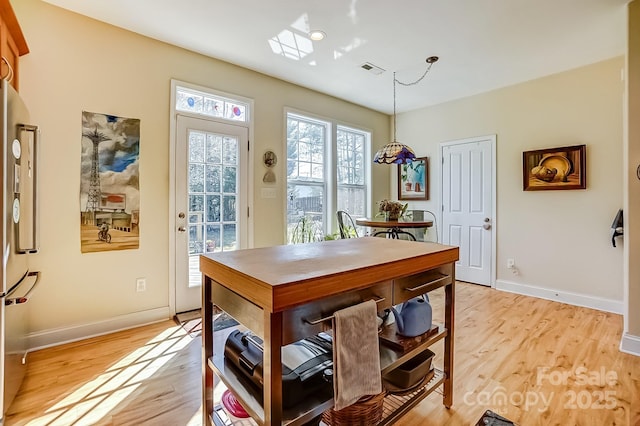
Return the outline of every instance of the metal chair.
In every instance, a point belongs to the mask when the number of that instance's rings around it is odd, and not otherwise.
[[[403,230],[398,227],[392,227],[383,230],[374,232],[372,236],[383,236],[387,238],[394,239],[404,239],[412,241],[417,241],[416,237],[413,233]]]
[[[431,228],[423,228],[427,231],[420,236],[417,231],[415,236],[418,241],[423,241],[438,242],[438,238],[437,219],[434,213],[428,210],[409,210],[406,214],[406,216],[411,216],[412,220],[419,221],[430,220],[429,217],[430,216],[433,223],[433,228],[435,235],[435,241],[431,237]],[[429,236],[429,239],[424,238],[425,236]]]
[[[356,227],[355,223],[350,215],[346,211],[340,210],[336,213],[339,227],[339,231],[342,239],[351,238],[355,238],[359,237]]]

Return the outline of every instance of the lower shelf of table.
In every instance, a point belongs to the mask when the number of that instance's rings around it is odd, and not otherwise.
[[[264,425],[264,412],[261,392],[224,359],[223,351],[218,349],[208,361],[208,366],[226,387],[230,389],[252,417],[257,420],[257,424]],[[332,389],[330,385],[323,392],[309,396],[303,402],[283,411],[283,425],[291,426],[302,425],[329,409],[333,407]],[[447,331],[444,327],[440,326],[436,334],[427,338],[414,348],[404,353],[389,348],[384,345],[380,345],[381,370],[383,374],[431,345],[447,336]],[[394,415],[384,415],[392,421],[383,420],[383,424],[389,424],[394,421],[443,383],[444,375],[442,371],[435,369],[434,377],[423,387],[412,393],[410,397],[399,397],[392,395],[388,396],[389,402],[404,400],[408,402],[415,401],[412,405]],[[222,349],[228,335],[239,327],[230,327],[214,333],[214,347]],[[388,405],[385,399],[385,407]]]
[[[264,412],[261,393],[254,384],[237,371],[235,367],[226,360],[222,350],[214,351],[214,356],[208,360],[208,366],[224,384],[228,388],[233,392],[235,397],[239,400],[247,412],[260,424],[264,423]],[[333,396],[331,384],[327,384],[327,388],[322,388],[323,391],[308,396],[300,403],[292,407],[283,409],[284,425],[296,426],[304,424],[333,406]],[[223,348],[227,337],[237,327],[231,327],[214,333],[214,347]]]
[[[388,394],[384,399],[382,420],[378,425],[388,425],[392,424],[414,407],[422,400],[432,393],[435,392],[442,394],[442,390],[439,390],[445,379],[443,371],[436,368],[434,371],[434,376],[422,387],[412,392],[402,395]],[[251,418],[239,419],[229,415],[219,401],[214,401],[214,410],[209,417],[212,425],[221,426],[255,426],[259,424]],[[284,424],[297,424],[298,422],[286,420]]]
[[[432,393],[440,388],[443,383],[445,378],[442,370],[436,368],[432,379],[423,387],[405,395],[399,395],[389,394],[384,398],[383,415],[380,425],[387,425],[392,424],[414,407],[422,400]]]
[[[230,417],[221,404],[214,406],[214,411],[209,417],[211,424],[217,426],[256,426],[256,423],[250,418],[246,418],[242,419]]]

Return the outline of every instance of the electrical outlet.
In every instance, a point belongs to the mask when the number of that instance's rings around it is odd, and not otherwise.
[[[146,291],[146,279],[144,278],[137,278],[136,281],[136,291],[138,292],[142,292]]]
[[[507,258],[507,268],[509,269],[513,269],[515,266],[515,260],[513,258],[509,258],[508,260]]]

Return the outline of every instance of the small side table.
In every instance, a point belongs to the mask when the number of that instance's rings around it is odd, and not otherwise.
[[[356,219],[356,224],[360,226],[365,226],[375,228],[386,228],[386,230],[374,233],[373,236],[377,236],[385,233],[389,238],[398,239],[400,234],[406,234],[414,241],[416,240],[414,235],[404,230],[404,229],[427,228],[434,226],[432,221],[398,221],[374,220],[365,218]]]

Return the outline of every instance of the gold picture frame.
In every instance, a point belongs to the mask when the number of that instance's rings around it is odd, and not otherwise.
[[[523,152],[523,191],[546,190],[586,189],[586,145],[576,145],[563,147],[528,151]]]

